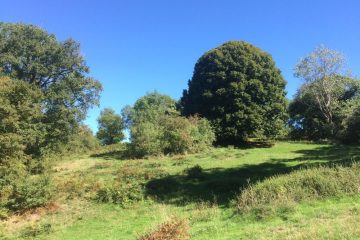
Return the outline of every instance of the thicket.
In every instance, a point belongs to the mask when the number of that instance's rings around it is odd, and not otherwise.
[[[124,118],[130,131],[130,153],[135,157],[142,157],[154,155],[175,154],[181,154],[198,152],[210,147],[215,139],[213,130],[208,120],[195,116],[187,118],[181,116],[177,110],[175,101],[168,96],[154,92],[146,95],[138,100],[133,107],[127,106],[123,111]]]
[[[99,82],[87,76],[89,69],[80,53],[79,44],[71,39],[60,42],[54,36],[35,26],[23,24],[8,24],[0,23],[0,208],[1,216],[5,217],[9,212],[18,212],[46,204],[51,197],[50,166],[50,159],[56,159],[57,154],[67,151],[73,153],[87,150],[96,147],[97,143],[88,128],[84,127],[81,122],[85,117],[88,108],[97,104],[101,87]]]

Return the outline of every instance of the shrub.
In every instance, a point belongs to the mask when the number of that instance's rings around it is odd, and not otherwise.
[[[189,225],[188,220],[184,219],[180,219],[174,217],[172,218],[166,222],[160,225],[154,230],[141,236],[136,239],[140,240],[186,240],[190,239],[189,229]]]
[[[44,175],[37,175],[35,176],[29,176],[25,179],[20,179],[9,184],[3,187],[4,192],[8,192],[4,194],[7,195],[7,199],[3,199],[3,206],[14,211],[21,211],[36,207],[42,206],[46,204],[50,199],[52,195],[50,180],[48,176]],[[4,196],[2,191],[1,197]]]
[[[209,122],[205,119],[201,119],[197,116],[188,118],[182,117],[176,109],[176,101],[168,96],[156,92],[145,95],[137,100],[133,107],[128,106],[123,109],[123,118],[130,131],[131,148],[131,152],[134,157],[139,157],[154,156],[168,154],[180,154],[191,153],[201,151],[212,145],[215,138],[214,132]]]
[[[142,122],[137,124],[131,128],[131,143],[130,147],[132,156],[137,157],[160,155],[162,154],[161,137],[162,130],[158,123],[156,124],[149,122]]]
[[[101,189],[97,192],[96,199],[98,202],[119,204],[124,207],[125,207],[134,202],[136,202],[142,200],[144,195],[144,190],[141,184],[135,181],[134,181],[130,183],[118,183]]]
[[[216,138],[209,122],[205,119],[201,119],[197,116],[188,118],[177,116],[163,116],[156,124],[148,122],[138,124],[132,128],[132,140],[131,144],[133,155],[136,157],[141,157],[153,155],[174,154],[179,154],[194,153],[202,151],[210,147]]]
[[[238,211],[241,212],[257,211],[267,206],[281,207],[289,204],[308,200],[323,199],[329,197],[344,195],[360,194],[360,164],[355,163],[349,167],[343,167],[339,166],[335,167],[320,167],[309,169],[300,170],[286,175],[272,177],[262,182],[260,182],[243,190],[236,198],[236,206]]]
[[[135,202],[140,201],[144,198],[145,194],[145,186],[147,181],[163,177],[167,175],[163,170],[158,168],[150,169],[144,169],[134,166],[126,165],[121,167],[116,174],[115,182],[112,184],[98,190],[95,199],[100,202],[106,202],[111,203],[118,204],[124,207],[130,204]]]

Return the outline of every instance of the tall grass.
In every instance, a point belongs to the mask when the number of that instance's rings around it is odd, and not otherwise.
[[[242,213],[254,210],[264,209],[270,206],[274,208],[287,206],[291,204],[309,200],[314,200],[346,195],[354,195],[360,193],[360,163],[354,163],[348,167],[339,166],[331,167],[320,166],[315,168],[299,170],[289,174],[285,175],[271,177],[262,182],[250,186],[243,190],[236,198],[236,206],[238,211]]]

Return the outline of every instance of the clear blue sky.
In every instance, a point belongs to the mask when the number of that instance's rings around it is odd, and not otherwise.
[[[85,0],[64,0],[60,1],[50,0],[0,0],[0,21],[29,23],[39,26],[56,35],[60,41],[70,37],[81,43],[82,52],[91,68],[91,75],[103,82],[104,90],[101,97],[101,108],[111,107],[119,112],[124,105],[133,104],[136,99],[150,91],[157,90],[178,99],[191,76],[195,62],[206,51],[230,40],[245,40],[263,49],[271,54],[288,83],[287,88],[288,95],[290,99],[301,82],[294,78],[292,70],[296,62],[320,44],[343,52],[347,58],[354,75],[360,75],[360,0],[295,0],[291,1],[269,0],[215,0],[118,0]],[[87,122],[95,131],[99,108],[90,110]]]

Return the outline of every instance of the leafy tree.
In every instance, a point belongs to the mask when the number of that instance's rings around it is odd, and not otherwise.
[[[193,76],[189,82],[188,90],[184,90],[181,102],[183,114],[187,116],[197,114],[210,120],[215,130],[218,143],[223,144],[231,143],[234,144],[244,141],[251,137],[263,138],[274,137],[279,134],[284,125],[286,116],[285,81],[276,67],[270,55],[250,44],[242,41],[232,41],[222,45],[205,53],[196,63]]]
[[[312,95],[316,105],[328,124],[333,124],[333,116],[339,100],[337,96],[339,95],[342,90],[339,86],[342,80],[342,76],[344,72],[344,58],[341,53],[327,48],[323,46],[320,46],[298,63],[295,68],[295,76],[302,78],[307,89]]]
[[[98,139],[94,136],[92,131],[87,125],[81,124],[77,129],[77,131],[72,135],[69,143],[64,145],[64,147],[63,154],[76,153],[85,153],[94,150],[100,146],[100,143]]]
[[[343,128],[341,134],[341,140],[345,143],[356,144],[360,143],[360,100],[359,98],[346,106],[348,107],[344,109],[344,119],[342,123]]]
[[[133,107],[129,106],[125,106],[122,111],[123,118],[127,125],[130,129],[134,124],[137,124],[143,122],[159,123],[159,118],[165,115],[179,115],[179,112],[177,110],[177,104],[175,100],[170,97],[166,95],[161,94],[155,91],[147,94],[136,101]]]
[[[179,115],[176,109],[176,101],[170,97],[156,92],[151,92],[140,98],[135,102],[134,106],[125,106],[122,111],[123,118],[130,131],[130,138],[132,151],[134,156],[139,157],[150,155],[158,155],[162,153],[161,138],[162,132],[162,128],[160,124],[160,119],[167,115]]]
[[[13,162],[17,162],[19,169],[22,169],[21,164],[25,164],[30,158],[37,154],[34,150],[45,141],[45,126],[41,122],[43,115],[41,105],[43,95],[36,87],[27,83],[17,80],[12,80],[6,77],[0,77],[0,167],[9,170],[16,170],[16,167],[12,168]]]
[[[21,210],[42,205],[48,201],[51,195],[49,187],[50,183],[48,177],[43,174],[39,174],[39,168],[38,161],[33,161],[33,157],[38,155],[34,149],[38,149],[38,146],[44,143],[46,130],[44,125],[41,121],[43,116],[42,107],[43,94],[36,86],[19,80],[12,80],[7,77],[0,77],[0,177],[0,213],[5,212],[9,209],[14,210]]]
[[[99,118],[98,119],[99,129],[97,133],[97,137],[103,144],[108,145],[117,143],[123,140],[124,138],[124,134],[123,132],[124,128],[124,124],[122,119],[120,115],[116,114],[114,110],[110,108],[105,108],[101,113]]]
[[[175,154],[181,154],[189,152],[195,152],[203,150],[212,145],[214,138],[213,130],[207,120],[196,117],[189,118],[181,117],[179,112],[176,109],[176,101],[168,96],[154,92],[146,95],[137,100],[133,107],[127,105],[122,111],[125,121],[130,130],[130,137],[132,154],[136,157],[142,157],[152,155]]]
[[[296,138],[305,138],[315,140],[328,138],[333,139],[338,139],[343,137],[345,125],[344,120],[346,117],[345,110],[349,108],[350,103],[359,97],[360,84],[358,80],[345,76],[346,72],[344,65],[345,60],[341,53],[326,48],[321,46],[299,62],[295,68],[295,76],[304,78],[304,83],[298,91],[293,100],[289,105],[290,123],[292,130],[291,135]]]
[[[80,47],[78,43],[71,39],[59,42],[54,35],[48,33],[44,30],[32,25],[20,24],[6,24],[2,23],[0,26],[0,74],[24,81],[41,89],[44,95],[43,106],[44,117],[42,120],[46,127],[47,146],[51,144],[55,145],[59,142],[67,142],[72,133],[76,130],[78,123],[86,117],[86,112],[88,108],[98,103],[99,93],[102,87],[99,82],[88,76],[89,68],[86,64],[84,59],[80,53]]]

